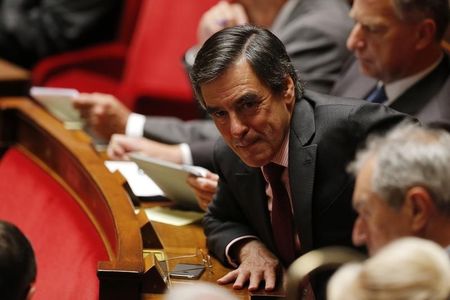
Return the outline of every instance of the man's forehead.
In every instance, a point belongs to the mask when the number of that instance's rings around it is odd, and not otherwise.
[[[200,85],[203,97],[206,102],[208,98],[220,96],[224,98],[228,97],[232,94],[240,92],[243,93],[248,91],[257,92],[261,89],[262,84],[246,60],[234,63],[215,79],[209,82]]]
[[[366,205],[369,199],[369,193],[366,191],[362,191],[354,195],[353,200],[352,198],[353,207],[356,209],[360,208]]]
[[[356,0],[353,5],[351,9],[349,14],[351,18],[357,21],[361,21],[362,20],[375,23],[381,22],[387,19],[397,18],[392,0]]]

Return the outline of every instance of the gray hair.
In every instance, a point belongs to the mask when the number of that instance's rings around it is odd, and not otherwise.
[[[327,296],[331,300],[412,300],[447,300],[450,290],[450,263],[448,255],[444,249],[432,241],[413,237],[407,237],[396,240],[389,244],[374,256],[362,263],[349,263],[340,268],[331,278],[328,284]]]
[[[419,21],[425,18],[431,18],[436,24],[436,40],[440,41],[443,37],[446,30],[449,19],[450,9],[448,0],[393,0],[394,9],[396,13],[400,20],[409,21]]]
[[[348,171],[357,175],[365,163],[370,159],[374,159],[374,167],[372,179],[372,189],[392,207],[397,208],[401,207],[406,192],[413,186],[420,186],[425,188],[430,194],[435,204],[443,213],[450,214],[450,134],[444,130],[421,127],[417,124],[405,123],[398,125],[384,136],[372,136],[368,139],[366,148],[357,152],[356,160],[349,165]]]
[[[171,288],[165,296],[163,300],[177,300],[181,299],[186,300],[208,300],[212,299],[217,300],[237,300],[237,298],[223,287],[213,284],[205,282],[197,282],[187,285],[177,285]]]

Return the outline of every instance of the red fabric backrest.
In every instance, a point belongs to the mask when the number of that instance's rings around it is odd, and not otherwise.
[[[142,2],[146,0],[123,0],[123,11],[118,34],[118,40],[125,44],[129,44],[133,36],[134,30]]]
[[[187,49],[196,43],[196,34],[198,23],[202,14],[217,2],[217,0],[147,0],[143,2],[142,8],[128,56],[122,87],[122,95],[126,101],[132,101],[142,95],[152,98],[166,99],[176,101],[193,102],[193,95],[189,80],[182,63],[182,57]],[[133,103],[128,103],[128,107],[134,107]]]
[[[56,181],[34,162],[17,149],[11,148],[3,157],[0,162],[0,219],[9,221],[17,225],[30,240],[35,251],[37,262],[37,274],[36,293],[32,300],[91,299],[98,299],[99,282],[96,273],[98,261],[108,260],[108,256],[101,239],[92,223],[72,196]]]

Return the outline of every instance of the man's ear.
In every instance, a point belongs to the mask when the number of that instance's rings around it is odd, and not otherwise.
[[[424,230],[432,217],[435,206],[432,198],[428,191],[424,188],[419,186],[415,186],[408,190],[405,196],[405,202],[408,206],[410,210],[411,218],[411,229],[414,234],[418,234]]]
[[[428,18],[423,20],[418,24],[417,29],[415,34],[417,39],[416,44],[416,48],[417,50],[421,50],[427,47],[431,44],[435,42],[436,36],[436,30],[437,30],[435,21],[431,19]]]
[[[290,76],[286,76],[285,81],[286,79],[286,88],[284,92],[283,93],[283,98],[285,102],[288,106],[291,111],[295,101],[296,97],[295,96],[295,84]]]

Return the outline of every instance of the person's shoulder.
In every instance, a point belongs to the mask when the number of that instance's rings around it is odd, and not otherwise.
[[[317,92],[309,89],[304,89],[303,99],[310,102],[314,104],[314,107],[325,106],[359,106],[367,104],[367,101],[361,99],[345,97],[331,95]]]
[[[321,28],[326,28],[328,24],[332,23],[341,27],[352,27],[352,22],[348,15],[350,7],[345,1],[339,0],[335,1],[323,0],[303,0],[298,2],[293,8],[291,14],[291,22],[299,21],[304,24],[314,21],[315,26]],[[319,17],[322,22],[315,22]],[[324,18],[324,16],[328,16],[328,18]]]
[[[313,108],[315,120],[324,126],[333,129],[338,123],[348,128],[351,134],[357,134],[358,131],[363,135],[370,131],[386,128],[407,119],[413,122],[415,121],[412,117],[397,111],[387,106],[369,102],[365,100],[327,95],[312,91],[306,90],[298,108],[301,110],[305,103]]]

